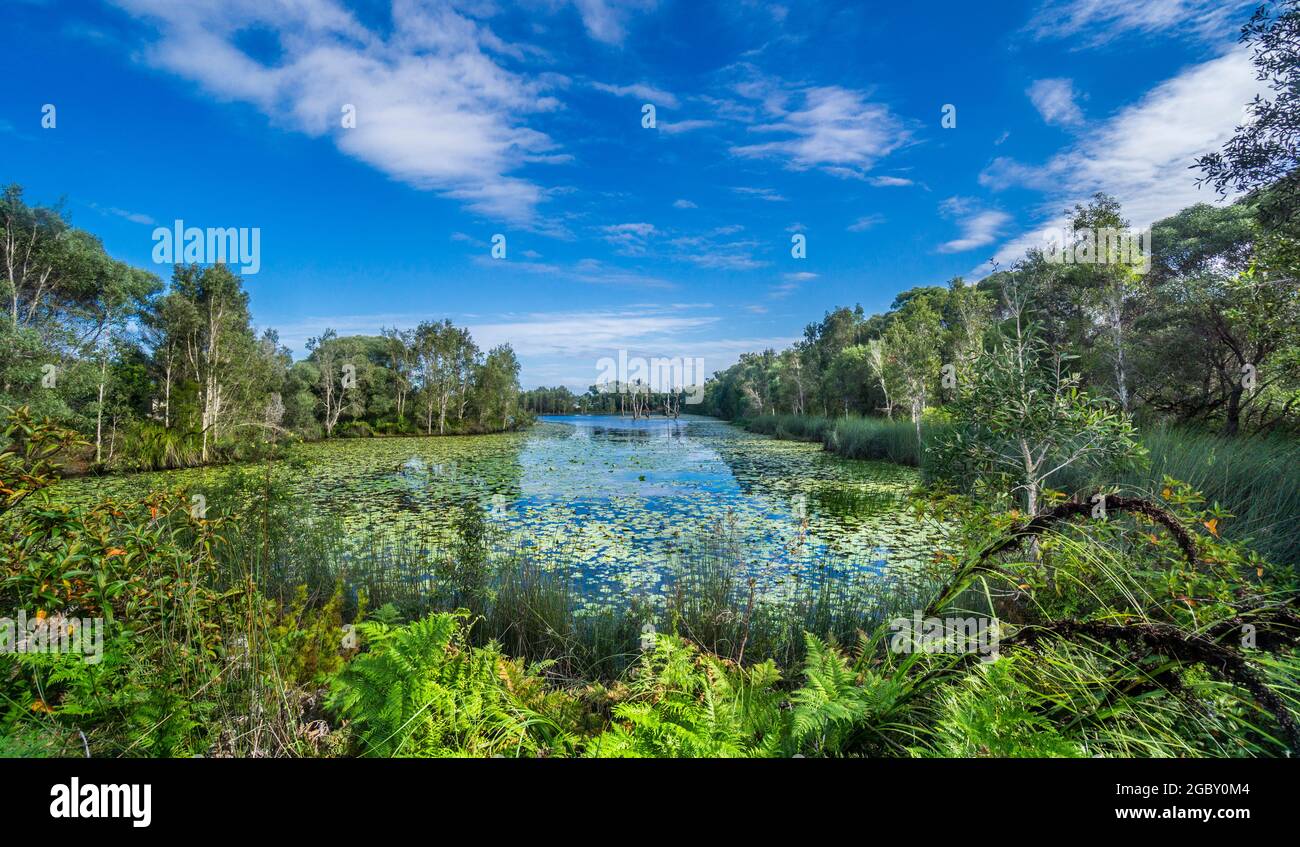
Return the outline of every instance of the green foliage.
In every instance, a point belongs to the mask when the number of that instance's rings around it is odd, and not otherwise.
[[[941,719],[937,726],[932,746],[920,752],[924,755],[936,755],[946,757],[1083,757],[1087,754],[1080,745],[1065,738],[1043,711],[1047,698],[1024,683],[1016,671],[1022,657],[1008,657],[989,664],[978,664],[975,670],[961,678],[940,699]]]
[[[946,428],[943,424],[924,422],[921,428],[923,442],[918,442],[917,429],[912,423],[881,418],[851,416],[839,418],[807,417],[796,415],[765,415],[738,421],[749,431],[772,436],[780,439],[819,442],[829,451],[848,458],[886,461],[915,466],[925,454],[925,447]]]
[[[1068,372],[1065,357],[1050,354],[1033,325],[1023,326],[1021,311],[1015,311],[1014,329],[989,349],[976,354],[949,407],[955,424],[937,445],[938,476],[976,491],[982,484],[996,493],[1023,493],[1026,511],[1035,514],[1044,489],[1062,470],[1072,467],[1115,468],[1142,456],[1130,420],[1121,411],[1081,390],[1078,374]]]
[[[706,654],[675,637],[656,637],[654,648],[645,655],[628,685],[628,697],[614,708],[612,727],[591,741],[586,755],[601,757],[699,757],[722,758],[774,755],[779,748],[781,723],[778,694],[772,688],[780,677],[771,661],[748,668],[738,668]]]
[[[325,683],[342,669],[344,662],[340,647],[344,641],[343,618],[343,587],[340,583],[324,605],[310,606],[307,586],[299,586],[290,604],[280,612],[278,618],[269,628],[268,635],[276,660],[276,670],[285,682],[292,685],[306,685],[314,683]],[[357,614],[358,619],[364,616],[364,604]]]
[[[568,702],[564,695],[540,690],[536,669],[525,670],[518,661],[505,658],[494,644],[472,648],[467,642],[463,614],[436,613],[399,629],[377,622],[358,625],[370,649],[354,659],[336,679],[328,705],[353,723],[362,752],[375,757],[472,755],[539,756],[563,752],[573,744],[572,731],[554,716],[564,712]]]

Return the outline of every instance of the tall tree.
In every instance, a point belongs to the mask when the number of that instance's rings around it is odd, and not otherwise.
[[[1285,228],[1293,233],[1300,224],[1300,109],[1300,0],[1270,0],[1258,6],[1251,20],[1243,28],[1240,41],[1253,47],[1252,59],[1258,80],[1267,83],[1273,94],[1269,97],[1258,95],[1246,106],[1247,117],[1221,151],[1202,156],[1198,163],[1206,180],[1222,194],[1232,190],[1258,195],[1263,223],[1274,229]]]

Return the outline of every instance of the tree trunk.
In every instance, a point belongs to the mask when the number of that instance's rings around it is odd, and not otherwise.
[[[1229,396],[1225,417],[1224,435],[1234,437],[1239,433],[1241,410],[1241,400],[1244,388],[1239,382],[1233,389]]]
[[[102,431],[103,411],[106,377],[106,357],[101,360],[101,376],[98,388],[98,404],[96,426],[96,464],[102,463]]]

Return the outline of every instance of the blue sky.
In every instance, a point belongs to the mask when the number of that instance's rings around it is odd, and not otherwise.
[[[708,372],[728,366],[742,351],[784,346],[836,304],[883,311],[900,289],[987,273],[990,258],[1008,264],[1059,225],[1062,209],[1100,189],[1117,195],[1137,226],[1214,195],[1196,188],[1192,160],[1226,141],[1259,85],[1235,36],[1253,4],[1222,0],[999,0],[995,3],[706,3],[665,0],[426,0],[191,0],[16,0],[5,7],[0,96],[0,181],[23,184],[31,202],[65,199],[75,224],[101,235],[110,254],[167,275],[151,258],[154,226],[259,227],[262,270],[246,279],[256,324],[275,327],[296,354],[327,325],[347,334],[445,317],[469,326],[483,347],[510,340],[521,356],[523,385],[593,383],[598,359],[618,353],[703,357]],[[506,260],[488,254],[495,233],[506,235]],[[791,257],[791,234],[807,238],[807,258]],[[41,128],[43,104],[56,106],[57,127]],[[656,106],[656,128],[643,128],[643,104]],[[355,106],[356,127],[342,127],[343,104]],[[946,103],[956,108],[955,128],[940,125]]]

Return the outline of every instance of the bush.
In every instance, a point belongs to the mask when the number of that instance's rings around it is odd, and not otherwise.
[[[349,421],[339,426],[336,431],[336,437],[347,438],[370,438],[376,435],[370,424],[365,421],[358,420],[356,421]]]

